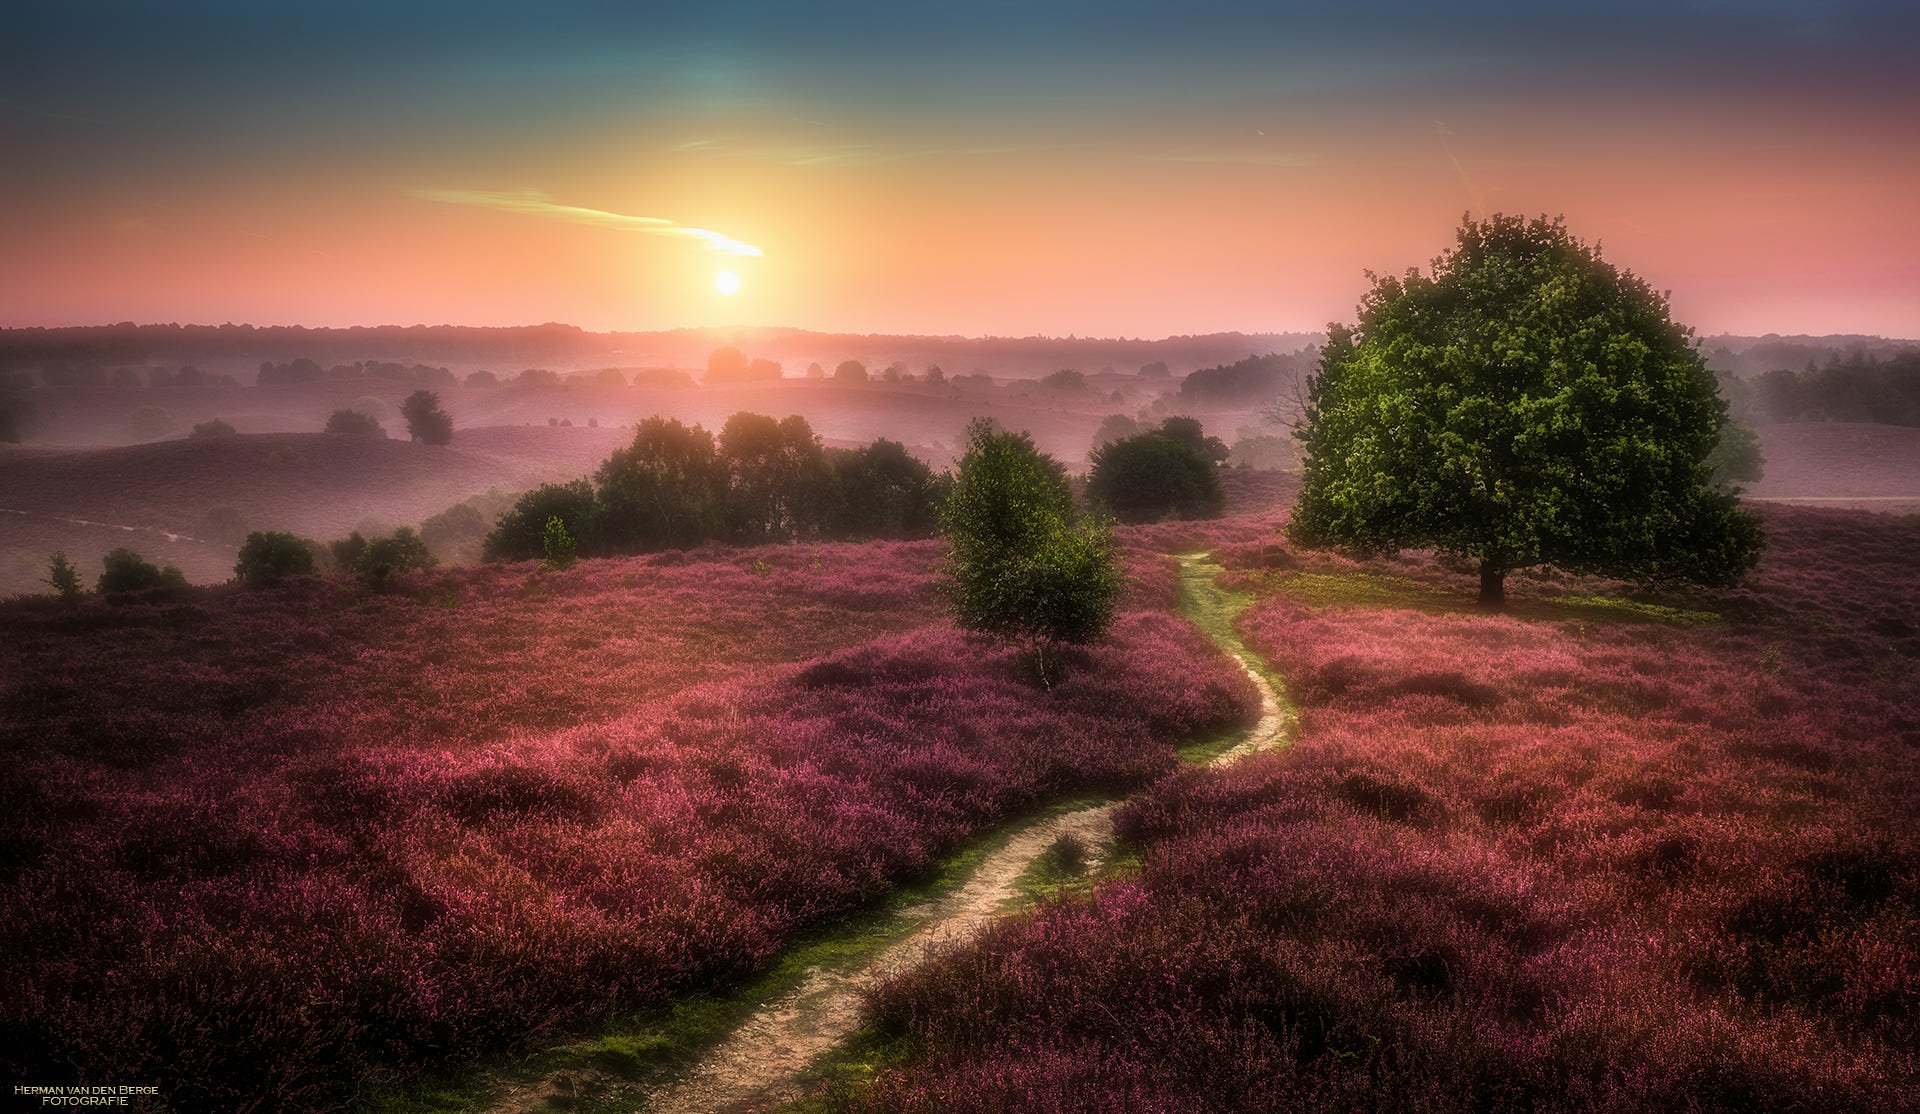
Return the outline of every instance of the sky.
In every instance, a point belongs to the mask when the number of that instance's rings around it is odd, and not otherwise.
[[[1447,246],[1464,213],[1564,214],[1572,231],[1671,295],[1675,317],[1703,333],[1920,333],[1920,4],[1740,2],[1234,4],[1097,2],[573,4],[9,1],[0,62],[0,326],[124,321],[333,325],[574,323],[595,330],[758,324],[863,332],[1136,336],[1316,329],[1352,317],[1367,275],[1424,265]]]

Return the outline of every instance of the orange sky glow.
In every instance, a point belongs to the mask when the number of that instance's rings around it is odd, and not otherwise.
[[[1220,330],[1310,330],[1352,315],[1366,272],[1420,266],[1447,245],[1462,212],[1564,213],[1573,231],[1673,295],[1675,315],[1704,333],[1920,333],[1920,111],[1878,97],[1810,99],[1797,90],[1702,87],[1613,95],[1510,78],[1485,88],[1439,79],[1388,88],[1209,89],[1160,103],[1147,91],[1033,115],[994,101],[945,112],[910,82],[900,104],[799,90],[788,104],[716,80],[675,91],[674,99],[547,107],[491,127],[363,122],[366,108],[307,93],[313,118],[235,120],[185,99],[160,130],[193,137],[177,149],[135,139],[122,158],[103,146],[124,127],[109,99],[62,114],[42,95],[0,98],[0,137],[44,150],[5,191],[0,325],[141,322],[576,324],[595,330],[755,324],[879,332],[1152,336]],[[552,205],[655,220],[653,225],[596,222],[432,195],[544,196]],[[719,270],[741,276],[736,296],[716,293]],[[760,255],[730,253],[715,238],[758,247]]]

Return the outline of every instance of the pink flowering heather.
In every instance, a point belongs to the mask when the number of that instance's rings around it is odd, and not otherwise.
[[[872,1004],[882,1031],[904,1038],[911,1060],[858,1099],[869,1110],[1913,1110],[1920,1070],[1920,750],[1920,520],[1778,509],[1765,515],[1772,544],[1754,587],[1738,593],[1673,600],[1722,617],[1598,608],[1573,597],[1604,587],[1554,575],[1533,579],[1510,617],[1471,612],[1471,578],[1424,559],[1366,565],[1290,553],[1268,540],[1221,548],[1259,598],[1240,626],[1285,680],[1302,712],[1296,747],[1221,770],[1179,772],[1122,808],[1119,828],[1147,852],[1142,874],[1000,928],[974,946],[896,980]],[[1390,572],[1340,596],[1329,574]]]
[[[9,760],[0,809],[0,1060],[15,1079],[156,1082],[178,1109],[309,1109],[337,1103],[370,1071],[447,1064],[763,968],[797,932],[862,905],[1008,815],[1072,790],[1135,787],[1170,771],[1173,743],[1247,719],[1254,703],[1246,680],[1189,625],[1157,608],[1172,595],[1165,565],[1135,561],[1142,583],[1108,642],[1076,652],[1066,681],[1040,690],[1010,654],[952,629],[936,590],[939,543],[775,547],[585,562],[563,574],[496,566],[420,578],[393,595],[316,579],[267,590],[189,590],[126,603],[18,601],[0,611],[0,718]]]

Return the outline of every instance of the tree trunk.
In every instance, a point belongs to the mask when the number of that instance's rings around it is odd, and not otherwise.
[[[1480,567],[1480,588],[1477,605],[1481,610],[1496,611],[1504,610],[1506,605],[1504,586],[1505,568],[1490,560],[1484,560]]]

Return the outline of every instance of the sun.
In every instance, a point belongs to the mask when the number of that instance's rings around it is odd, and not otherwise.
[[[730,297],[736,294],[741,288],[741,280],[738,274],[730,270],[722,270],[714,276],[714,287],[719,294]]]

